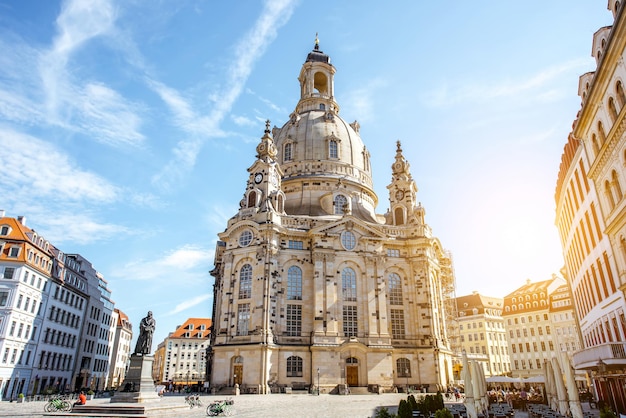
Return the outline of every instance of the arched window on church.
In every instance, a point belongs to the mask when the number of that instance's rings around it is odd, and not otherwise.
[[[297,266],[292,266],[288,269],[287,286],[287,300],[302,300],[302,270]]]
[[[303,377],[303,361],[301,357],[297,356],[291,356],[287,358],[287,377]]]
[[[239,289],[239,299],[246,299],[251,297],[252,289],[252,268],[250,264],[245,264],[242,268],[240,272]]]
[[[328,154],[329,158],[333,159],[337,159],[338,157],[338,145],[337,141],[333,139],[334,140],[329,140],[328,145]]]
[[[342,293],[344,301],[352,302],[356,302],[357,298],[356,293],[356,274],[352,268],[347,267],[343,269],[342,274]]]
[[[411,377],[411,370],[410,363],[409,359],[405,358],[398,358],[396,361],[396,369],[398,377],[408,378]]]
[[[402,225],[405,223],[404,218],[404,211],[402,207],[398,207],[394,209],[395,217],[394,215],[395,220],[395,224],[398,225]]]
[[[248,208],[251,208],[256,206],[256,196],[257,196],[255,191],[251,191],[248,195]]]
[[[344,209],[347,204],[347,199],[344,195],[340,195],[340,194],[335,197],[334,202],[334,214],[339,215],[343,215],[345,211],[344,210]]]
[[[293,144],[291,143],[287,143],[284,147],[284,161],[291,161],[293,157],[292,154],[292,148]]]

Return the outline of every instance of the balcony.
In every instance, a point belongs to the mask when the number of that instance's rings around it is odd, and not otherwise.
[[[626,366],[626,342],[620,343],[612,343],[604,344],[588,348],[574,353],[572,360],[572,366],[576,369],[581,369],[590,370],[597,369],[600,360],[606,364],[607,368],[618,367],[622,367]]]

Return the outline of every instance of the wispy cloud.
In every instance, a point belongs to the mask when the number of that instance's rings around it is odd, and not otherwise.
[[[11,191],[26,190],[29,194],[44,198],[51,198],[67,201],[89,201],[101,203],[111,203],[117,199],[119,189],[103,178],[95,174],[81,169],[62,152],[52,145],[32,136],[6,128],[0,127],[0,149],[11,150],[11,152],[0,152],[0,165],[3,169],[3,174],[0,178],[0,185],[4,192]],[[15,195],[11,193],[5,193],[4,199],[12,199]]]
[[[112,270],[111,277],[122,277],[128,280],[137,280],[141,281],[146,280],[157,281],[160,279],[170,284],[172,277],[176,277],[177,283],[181,285],[201,279],[206,279],[207,275],[205,268],[211,261],[213,252],[208,249],[191,245],[187,245],[171,250],[172,251],[149,260],[143,259],[134,260],[118,268]]]
[[[202,294],[194,297],[176,305],[173,309],[165,314],[165,316],[172,316],[184,311],[201,304],[212,298],[212,294],[206,293],[207,294]]]
[[[174,159],[167,164],[162,171],[153,177],[153,182],[168,187],[177,183],[181,176],[195,165],[196,157],[207,139],[216,136],[214,132],[220,132],[218,126],[241,93],[246,81],[250,74],[256,60],[264,54],[267,47],[277,37],[277,30],[285,24],[291,16],[296,2],[290,0],[269,0],[265,4],[261,15],[250,30],[235,47],[235,59],[227,72],[229,80],[224,84],[229,87],[214,97],[215,106],[207,116],[198,117],[193,114],[191,101],[183,100],[181,95],[159,83],[150,83],[174,112],[178,120],[185,123],[180,126],[210,128],[201,130],[193,129],[187,129],[190,136],[179,141],[173,151]]]
[[[350,91],[341,99],[342,103],[347,103],[344,107],[344,114],[358,115],[360,123],[374,120],[374,110],[376,106],[376,98],[375,96],[379,90],[387,85],[386,79],[378,78],[373,78],[357,89]]]
[[[457,88],[445,83],[441,85],[435,90],[429,91],[423,99],[424,104],[431,107],[441,107],[468,102],[486,101],[498,98],[518,96],[526,93],[531,94],[533,98],[543,101],[550,100],[562,96],[553,87],[547,92],[539,90],[548,85],[552,85],[554,80],[568,73],[575,71],[589,64],[587,60],[580,59],[567,62],[561,65],[548,68],[528,78],[520,80],[513,79],[482,83],[469,83]]]

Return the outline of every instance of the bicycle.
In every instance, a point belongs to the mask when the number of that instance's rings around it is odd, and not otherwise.
[[[215,416],[222,415],[228,416],[232,415],[234,411],[233,412],[232,406],[235,402],[231,400],[224,400],[222,401],[215,401],[208,405],[206,412],[208,416]]]
[[[203,405],[200,398],[198,394],[194,394],[196,395],[189,395],[185,397],[185,401],[188,405],[189,404],[191,410],[194,406],[195,406],[199,407]]]
[[[54,412],[61,411],[66,412],[71,411],[72,407],[69,401],[59,398],[52,398],[48,402],[44,407],[44,412]]]

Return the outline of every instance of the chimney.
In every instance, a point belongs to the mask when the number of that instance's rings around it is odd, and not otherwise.
[[[26,226],[26,220],[25,216],[18,216],[17,218],[18,222],[19,222],[24,226]]]
[[[1,209],[0,210],[0,218],[6,217],[5,216],[5,210]]]

